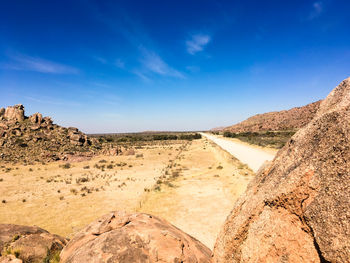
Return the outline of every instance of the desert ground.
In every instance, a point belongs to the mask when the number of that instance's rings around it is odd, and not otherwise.
[[[77,162],[53,162],[45,164],[23,165],[1,164],[0,183],[1,200],[0,207],[0,222],[25,225],[37,225],[53,233],[68,237],[71,237],[84,226],[103,215],[114,210],[123,210],[129,212],[139,211],[159,215],[178,227],[182,229],[212,248],[221,225],[232,208],[232,204],[246,188],[254,173],[247,167],[211,141],[204,138],[199,140],[187,141],[183,140],[146,142],[143,146],[135,146],[133,154],[116,156],[101,156]]]

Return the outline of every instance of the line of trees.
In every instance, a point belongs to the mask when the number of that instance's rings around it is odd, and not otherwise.
[[[111,135],[101,136],[100,135],[99,140],[101,143],[106,142],[131,142],[142,141],[163,140],[191,140],[200,139],[202,138],[201,134],[197,133],[185,133],[175,134],[171,133],[167,134],[166,133],[164,134],[143,134],[125,135],[121,136]]]

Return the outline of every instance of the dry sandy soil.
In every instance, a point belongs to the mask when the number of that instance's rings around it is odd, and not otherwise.
[[[160,184],[160,191],[153,191],[146,194],[139,211],[157,215],[162,217],[189,234],[193,236],[212,249],[218,233],[227,216],[231,210],[234,202],[245,190],[248,183],[254,174],[253,172],[215,144],[207,139],[198,141],[194,141],[177,159],[173,164],[172,172],[178,172],[179,176],[174,179],[170,184]]]
[[[147,212],[161,216],[198,239],[211,248],[221,225],[230,211],[233,203],[245,189],[253,174],[248,168],[219,147],[206,139],[189,142],[185,141],[154,142],[148,146],[138,147],[134,155],[124,156],[101,156],[86,161],[70,163],[70,167],[65,166],[65,162],[58,162],[43,164],[11,166],[7,164],[0,164],[0,223],[8,223],[28,225],[37,225],[53,233],[69,237],[86,225],[102,215],[112,210],[139,211]],[[171,176],[170,180],[159,182],[162,176]]]

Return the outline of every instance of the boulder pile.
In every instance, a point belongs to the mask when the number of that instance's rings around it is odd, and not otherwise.
[[[70,154],[94,151],[93,142],[83,133],[76,128],[65,128],[54,124],[50,117],[43,117],[41,113],[36,113],[28,117],[24,115],[24,106],[20,104],[0,109],[0,148],[1,146],[0,160],[24,162],[40,161],[55,160],[62,159],[65,155]]]

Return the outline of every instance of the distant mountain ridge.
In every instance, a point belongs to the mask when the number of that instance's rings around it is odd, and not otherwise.
[[[228,131],[236,133],[245,132],[273,131],[280,130],[295,130],[301,128],[311,121],[315,115],[319,108],[322,100],[320,100],[301,107],[295,107],[291,109],[287,110],[278,111],[255,115],[241,122],[231,126],[222,129],[220,129],[224,131]]]

